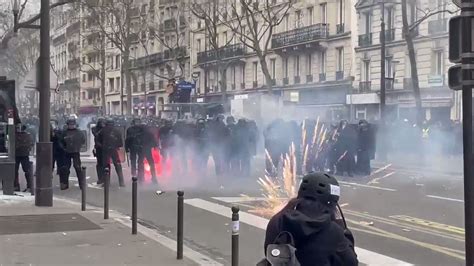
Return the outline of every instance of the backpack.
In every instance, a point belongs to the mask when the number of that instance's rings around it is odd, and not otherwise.
[[[266,255],[267,253],[266,259],[269,264],[273,266],[301,266],[297,259],[296,254],[296,250],[294,240],[292,234],[286,231],[282,231],[277,237],[274,243],[267,246]]]

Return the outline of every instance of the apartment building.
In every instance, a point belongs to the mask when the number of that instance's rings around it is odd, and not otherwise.
[[[220,102],[224,98],[221,86],[225,86],[226,100],[234,100],[233,104],[241,105],[242,116],[262,115],[263,110],[262,95],[268,90],[262,85],[272,86],[272,94],[278,95],[284,106],[293,108],[285,108],[287,116],[289,110],[301,116],[320,117],[327,120],[337,119],[347,117],[346,94],[352,89],[353,73],[355,68],[353,64],[354,50],[353,29],[355,29],[355,2],[348,0],[326,1],[296,1],[284,17],[271,38],[269,53],[266,60],[273,84],[265,84],[265,78],[261,70],[261,63],[253,51],[241,43],[225,25],[220,24],[218,32],[219,42],[222,46],[218,49],[211,49],[206,40],[209,36],[201,20],[193,23],[194,32],[192,45],[194,68],[199,74],[196,102]],[[260,110],[250,114],[245,111],[254,110],[254,105],[261,105]],[[276,8],[281,2],[275,1]]]
[[[79,80],[80,74],[80,68],[79,59],[80,51],[79,47],[80,29],[80,25],[79,21],[75,19],[71,19],[74,12],[73,8],[69,6],[62,6],[52,10],[51,23],[52,30],[51,41],[51,63],[54,71],[58,79],[58,86],[57,91],[52,93],[52,112],[58,114],[71,114],[78,113],[80,104],[79,96],[80,88]]]
[[[425,13],[436,13],[425,20],[416,28],[414,42],[422,104],[423,109],[426,119],[440,120],[460,118],[460,97],[448,88],[447,79],[447,71],[450,65],[448,58],[448,22],[450,14],[446,12],[436,12],[443,10],[451,10],[455,9],[450,1],[438,0],[410,0],[407,7],[409,24],[413,25],[422,19]],[[357,24],[360,32],[355,50],[355,90],[347,96],[347,103],[351,108],[353,117],[357,119],[377,120],[379,116],[381,75],[381,46],[380,41],[382,6],[381,1],[371,0],[362,0],[357,3],[356,8],[358,16]],[[411,66],[406,43],[402,34],[402,12],[400,3],[386,1],[383,5],[384,11],[386,50],[385,68],[386,76],[386,108],[388,118],[392,120],[399,119],[415,120],[415,101],[411,76]]]

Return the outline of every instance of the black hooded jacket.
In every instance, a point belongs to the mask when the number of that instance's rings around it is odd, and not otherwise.
[[[299,263],[303,266],[347,266],[358,265],[358,261],[354,249],[353,237],[349,230],[344,228],[331,217],[334,215],[317,210],[319,208],[314,208],[314,202],[303,199],[294,199],[287,204],[283,210],[278,213],[270,220],[266,230],[265,247],[265,253],[267,246],[275,241],[280,232],[286,231],[292,234],[295,242],[296,254]]]

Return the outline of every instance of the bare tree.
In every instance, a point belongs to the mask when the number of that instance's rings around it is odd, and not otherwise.
[[[139,10],[135,5],[133,0],[96,1],[90,0],[82,0],[83,5],[85,5],[90,13],[90,17],[94,17],[98,19],[95,21],[99,23],[95,24],[99,29],[101,33],[107,41],[112,43],[121,53],[122,65],[122,74],[124,75],[126,91],[127,107],[126,114],[132,114],[132,85],[131,81],[132,77],[131,68],[131,46],[138,41],[140,29]],[[122,114],[124,113],[123,103],[121,104]]]
[[[428,8],[423,10],[417,7],[416,6],[416,0],[401,0],[402,12],[403,36],[407,44],[409,58],[410,62],[411,70],[411,77],[413,85],[413,89],[415,101],[416,111],[417,117],[416,117],[418,125],[423,122],[424,118],[422,107],[421,95],[418,76],[418,72],[414,39],[417,35],[418,31],[418,26],[424,22],[431,17],[440,14],[445,13],[454,14],[458,12],[458,10],[452,10],[448,9],[446,4],[432,8]],[[408,18],[408,2],[415,7],[412,12],[420,13],[423,15],[421,17],[409,23]],[[416,14],[412,14],[410,15],[414,18]]]
[[[265,78],[265,84],[262,85],[267,88],[270,93],[272,89],[272,79],[266,59],[271,49],[271,43],[272,37],[276,29],[281,23],[292,7],[296,0],[290,0],[276,3],[278,2],[271,0],[256,1],[248,0],[243,0],[235,1],[227,0],[230,1],[227,5],[231,12],[231,16],[220,21],[231,30],[239,39],[243,44],[256,54],[260,63],[261,69]]]

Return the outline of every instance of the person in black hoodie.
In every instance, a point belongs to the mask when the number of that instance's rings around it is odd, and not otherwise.
[[[336,179],[328,174],[322,173],[311,173],[303,177],[298,193],[297,198],[290,201],[281,211],[271,218],[267,227],[264,248],[266,256],[268,246],[276,241],[281,232],[288,232],[293,236],[296,257],[301,266],[347,266],[358,265],[357,255],[354,250],[354,239],[351,232],[346,228],[344,223],[335,218],[338,212],[337,205],[340,194],[340,188]]]
[[[31,163],[29,157],[32,147],[33,149],[34,143],[33,138],[30,133],[26,132],[26,126],[21,124],[17,124],[16,136],[15,151],[16,160],[15,161],[15,178],[14,183],[15,191],[20,191],[19,176],[19,169],[20,164],[24,172],[27,185],[25,192],[32,189],[32,185],[33,171]]]

